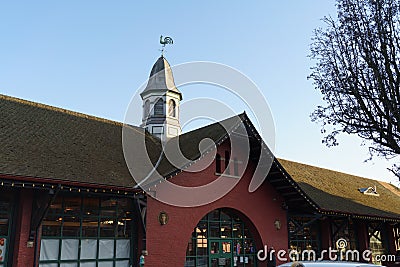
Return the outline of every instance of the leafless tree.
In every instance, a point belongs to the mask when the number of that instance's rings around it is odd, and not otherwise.
[[[320,90],[323,96],[324,106],[318,106],[312,114],[311,119],[322,124],[322,131],[325,135],[322,142],[329,146],[334,146],[338,145],[336,137],[339,133],[355,134],[366,140],[371,141],[369,149],[371,156],[378,156],[398,159],[400,154],[400,48],[400,0],[337,0],[337,18],[327,17],[323,19],[327,27],[315,29],[311,47],[311,57],[316,62],[309,77],[313,80],[316,89]],[[400,179],[400,164],[394,164],[390,170]]]

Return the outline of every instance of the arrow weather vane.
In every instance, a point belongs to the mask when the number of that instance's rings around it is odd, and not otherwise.
[[[168,44],[173,44],[173,40],[172,38],[167,36],[163,38],[162,34],[160,37],[160,44],[162,45],[162,49],[161,50],[163,56],[165,45]]]

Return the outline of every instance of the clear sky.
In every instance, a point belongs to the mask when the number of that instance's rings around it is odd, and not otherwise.
[[[160,54],[159,35],[170,36],[174,39],[174,44],[168,47],[165,56],[172,65],[193,61],[212,61],[232,66],[246,75],[256,83],[266,97],[274,116],[276,132],[276,155],[282,158],[394,183],[399,186],[397,179],[386,170],[392,164],[382,159],[363,162],[369,157],[367,146],[361,146],[362,140],[355,137],[339,137],[340,146],[328,149],[321,142],[320,126],[310,121],[309,115],[321,101],[321,95],[307,78],[313,63],[308,57],[313,29],[323,25],[320,19],[326,15],[336,16],[335,0],[234,1],[80,1],[76,0],[62,1],[39,1],[0,1],[0,93],[123,122],[129,99],[148,77],[151,68]],[[186,101],[199,96],[208,96],[225,101],[232,101],[217,90],[203,89],[199,85],[181,89]],[[233,101],[228,105],[240,107]]]

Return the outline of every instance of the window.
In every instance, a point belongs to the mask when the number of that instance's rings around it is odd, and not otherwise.
[[[148,100],[146,100],[144,106],[144,111],[143,115],[144,119],[147,119],[149,115],[150,111],[150,101]]]
[[[164,104],[163,99],[159,98],[156,103],[154,107],[154,115],[156,116],[160,116],[164,115]]]
[[[169,99],[169,116],[176,117],[176,105],[175,101],[171,99],[170,101]]]
[[[308,251],[312,250],[316,252],[316,254],[320,253],[320,240],[319,242],[320,230],[318,220],[314,220],[314,218],[310,217],[290,216],[288,223],[289,237],[289,241],[290,249],[296,251],[298,256],[301,255],[304,251]],[[311,258],[307,260],[316,260]],[[308,255],[306,252],[304,255]],[[317,257],[319,257],[318,255],[314,255]],[[311,254],[308,256],[313,256]]]
[[[216,172],[217,174],[221,174],[221,158],[220,154],[217,153],[216,156]]]
[[[238,163],[238,161],[236,157],[234,159],[234,176],[239,176]]]
[[[211,212],[202,218],[193,231],[187,245],[185,267],[194,266],[218,266],[218,260],[223,257],[228,264],[223,266],[240,266],[253,267],[257,265],[256,255],[257,251],[253,238],[248,227],[234,211],[229,209],[218,209]]]
[[[133,263],[130,262],[133,231],[131,208],[131,204],[132,200],[123,198],[101,197],[63,196],[59,196],[52,204],[42,224],[42,231],[40,255],[40,266],[97,266],[129,266]]]
[[[225,173],[229,175],[230,173],[229,167],[230,159],[230,153],[229,151],[225,151]]]
[[[338,257],[344,259],[346,256],[346,251],[351,250],[358,250],[358,243],[357,230],[352,219],[346,218],[338,218],[332,220],[331,224],[332,238],[332,242],[338,250],[338,246],[337,242],[342,239],[346,240],[347,246],[338,253]],[[348,260],[357,260],[355,259],[349,258]]]
[[[377,257],[375,256],[386,254],[386,249],[383,241],[385,238],[385,233],[384,226],[385,224],[381,222],[373,222],[368,224],[369,244],[370,249],[372,252],[372,263],[379,265],[383,264],[382,263],[381,261],[377,261]],[[378,257],[379,260],[381,258],[379,257]]]

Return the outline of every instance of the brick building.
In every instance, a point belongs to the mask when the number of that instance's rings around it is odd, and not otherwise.
[[[338,240],[345,240],[347,245],[344,249],[372,250],[373,255],[394,254],[400,247],[400,190],[391,184],[288,161],[270,156],[271,167],[260,187],[255,192],[248,192],[249,185],[258,163],[268,160],[262,156],[263,141],[245,113],[180,135],[179,116],[179,105],[182,95],[175,86],[168,62],[161,56],[153,67],[148,85],[142,94],[144,114],[141,128],[7,96],[0,95],[0,152],[0,266],[82,266],[137,266],[141,250],[147,250],[146,266],[267,266],[264,261],[257,260],[257,252],[266,245],[279,249],[292,249],[300,252],[313,249],[318,254],[329,247],[336,248]],[[168,183],[188,187],[201,187],[218,180],[220,188],[226,186],[227,194],[207,204],[193,207],[182,207],[167,204],[156,197],[168,192]],[[183,156],[194,161],[193,165],[174,166],[162,153],[162,141],[178,140]],[[239,129],[245,132],[250,149],[248,155],[239,149],[233,152],[230,142]],[[137,182],[146,176],[146,168],[155,168],[162,179],[146,180],[146,186],[138,186]],[[134,152],[129,159],[144,168],[135,170],[133,178],[125,160],[127,149]],[[205,137],[215,142],[215,147],[203,154],[198,151],[199,144]],[[188,170],[209,161],[209,166],[196,173]],[[135,144],[136,140],[145,140],[146,151],[141,151]],[[127,148],[121,144],[123,139],[128,142]],[[193,199],[202,196],[194,194]]]

